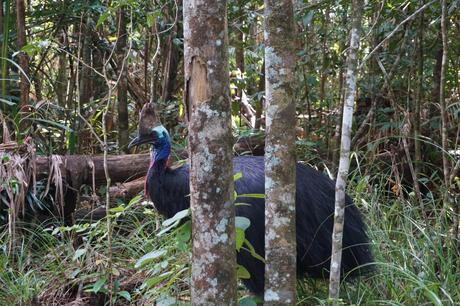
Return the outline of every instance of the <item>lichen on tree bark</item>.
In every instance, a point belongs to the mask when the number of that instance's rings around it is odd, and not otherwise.
[[[193,249],[192,268],[192,284],[191,289],[192,305],[236,305],[236,275],[235,242],[233,193],[232,142],[229,85],[226,1],[206,1],[190,0],[184,2],[184,57],[186,92],[185,99],[189,124],[190,175]]]
[[[361,0],[353,0],[351,8],[352,12],[352,26],[350,32],[350,46],[347,61],[345,100],[343,112],[339,167],[337,176],[335,202],[334,225],[332,239],[332,250],[330,270],[330,274],[329,297],[332,299],[333,305],[338,305],[340,279],[342,250],[342,242],[344,225],[346,180],[348,175],[349,165],[349,156],[351,140],[351,134],[353,111],[356,94],[358,58],[361,24],[362,8],[363,4]]]
[[[266,261],[265,276],[265,288],[264,299],[265,305],[295,305],[296,297],[296,244],[295,221],[295,171],[296,167],[295,146],[295,106],[293,94],[293,77],[295,65],[295,28],[293,16],[293,4],[291,0],[285,1],[265,0],[265,21],[264,28],[265,48],[266,104],[266,142],[265,165],[265,185],[266,201],[265,224],[266,229],[265,238],[265,257]]]

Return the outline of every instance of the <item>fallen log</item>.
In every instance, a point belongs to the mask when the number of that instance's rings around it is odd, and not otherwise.
[[[115,185],[110,187],[109,191],[110,199],[110,205],[115,206],[117,201],[120,200],[127,203],[138,194],[143,190],[144,186],[145,176],[129,182],[123,183],[118,183]],[[98,196],[96,199],[92,198],[91,199],[87,199],[79,203],[78,208],[75,213],[75,220],[78,224],[78,222],[83,222],[96,221],[101,219],[106,216],[106,210],[105,206],[99,206],[103,202]]]
[[[144,189],[145,177],[145,176],[142,177],[137,179],[129,182],[116,184],[115,186],[110,187],[109,191],[110,197],[110,198],[114,200],[119,199],[125,201],[123,202],[127,202],[138,194]]]
[[[104,161],[103,156],[69,155],[59,157],[60,162],[58,166],[60,171],[71,187],[78,190],[80,186],[84,184],[97,187],[106,183],[104,168]],[[150,155],[147,153],[143,154],[121,155],[108,156],[107,163],[109,175],[113,183],[129,181],[140,177],[145,176],[147,170],[150,162]],[[37,157],[36,164],[37,179],[47,178],[51,174],[51,170],[54,162],[50,156],[45,157]]]

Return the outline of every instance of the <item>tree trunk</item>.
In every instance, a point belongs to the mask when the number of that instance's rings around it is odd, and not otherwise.
[[[124,59],[127,55],[127,41],[126,18],[125,13],[123,8],[118,8],[118,29],[117,52],[117,63],[119,78],[117,86],[117,99],[118,121],[118,146],[120,151],[127,153],[127,145],[129,141],[129,129],[128,106],[128,95],[127,60]]]
[[[415,175],[417,179],[417,185],[418,183],[418,176],[420,175],[421,171],[422,156],[421,149],[421,119],[420,121],[421,113],[421,109],[423,101],[424,63],[423,41],[424,21],[424,15],[422,11],[419,18],[418,40],[417,49],[418,53],[417,82],[416,97],[414,111],[413,115],[414,129],[414,142],[415,160],[414,167],[415,171]],[[424,0],[420,0],[420,6],[423,6]]]
[[[265,282],[264,305],[296,305],[296,252],[295,211],[295,171],[296,167],[295,144],[295,128],[296,122],[294,92],[294,71],[296,62],[295,41],[295,30],[293,4],[291,0],[265,0],[265,19],[264,28],[265,36],[266,116],[265,188],[266,197],[265,218]]]
[[[257,102],[256,107],[256,120],[254,128],[256,130],[260,130],[262,125],[262,116],[264,105],[264,95],[261,94],[260,97]],[[261,69],[260,80],[258,84],[258,92],[260,93],[265,91],[265,61],[263,61]]]
[[[340,149],[339,147],[340,145],[341,125],[343,112],[344,94],[344,70],[341,66],[339,73],[339,88],[338,92],[339,94],[339,98],[336,117],[335,122],[334,134],[332,138],[332,165],[334,174],[338,168],[339,153]],[[345,48],[341,42],[340,50],[343,50]]]
[[[442,43],[442,33],[441,29],[440,29],[436,44],[436,46],[442,45],[438,47],[435,55],[435,66],[433,72],[433,80],[432,97],[432,101],[430,109],[430,116],[436,116],[438,111],[436,106],[439,102],[440,92],[441,72],[443,52]]]
[[[56,93],[58,105],[64,108],[66,107],[66,102],[67,80],[67,69],[66,54],[63,50],[58,53],[58,70],[56,84]],[[63,49],[65,45],[65,34],[63,30],[59,36],[59,41]]]
[[[231,115],[229,85],[227,22],[226,0],[210,1],[185,0],[183,5],[184,28],[185,103],[189,123],[190,177],[193,246],[191,298],[193,305],[236,305],[236,269],[235,246],[235,209],[233,203],[232,134],[231,127]]]
[[[8,52],[9,30],[9,25],[8,27],[10,16],[10,0],[5,0],[4,5],[2,0],[2,8],[4,7],[2,18],[3,33],[2,42],[2,47],[0,56],[2,57],[1,66],[1,93],[4,97],[8,95],[8,85],[7,81],[8,75],[8,63],[6,59],[8,56]],[[2,103],[2,109],[6,109],[6,105]]]
[[[443,52],[442,53],[442,57],[440,73],[440,82],[439,99],[441,115],[441,128],[442,150],[443,170],[445,187],[448,188],[450,184],[449,179],[449,173],[450,169],[448,153],[447,124],[447,108],[445,98],[446,76],[448,56],[447,20],[447,7],[446,0],[441,0],[442,7],[441,26]]]
[[[90,29],[89,29],[91,20],[89,16],[88,16],[85,23],[80,24],[80,30],[78,33],[81,41],[80,46],[80,51],[81,63],[79,60],[79,79],[76,81],[79,82],[79,102],[77,106],[77,114],[86,115],[81,111],[85,109],[85,105],[90,102],[91,94],[91,68],[88,66],[91,65],[91,44]],[[86,131],[84,128],[83,123],[80,117],[76,114],[72,127],[76,135],[76,152],[80,154],[84,147]]]
[[[29,62],[28,57],[26,53],[21,51],[18,55],[19,61],[19,65],[23,71],[20,74],[20,106],[23,107],[28,104],[29,100],[29,96],[30,86],[28,79],[29,67]],[[17,45],[19,51],[27,44],[26,38],[25,11],[25,5],[24,0],[16,0],[16,11],[17,41]]]
[[[349,167],[349,156],[351,139],[351,135],[353,111],[357,87],[357,77],[358,57],[361,23],[362,10],[363,4],[362,0],[353,0],[351,9],[352,11],[352,23],[349,54],[347,60],[346,85],[346,90],[343,114],[341,143],[339,167],[336,184],[334,224],[332,239],[332,252],[330,272],[329,296],[335,306],[339,304],[339,291],[341,266],[342,248],[342,242],[344,223],[345,201],[345,195],[346,183]]]

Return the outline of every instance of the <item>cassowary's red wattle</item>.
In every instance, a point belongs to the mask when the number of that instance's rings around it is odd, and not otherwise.
[[[297,247],[297,266],[299,273],[317,278],[328,277],[329,273],[331,250],[331,240],[333,225],[335,190],[335,183],[324,175],[309,167],[301,164],[297,164],[296,191],[296,225]],[[167,167],[167,162],[171,146],[169,136],[163,126],[156,126],[146,135],[141,135],[131,143],[135,144],[149,142],[153,143],[152,163],[149,169],[146,181],[146,193],[150,197],[159,213],[168,218],[173,217],[177,212],[189,207],[189,166],[185,165],[175,169]],[[344,234],[343,239],[342,275],[346,276],[348,272],[359,273],[358,267],[372,262],[372,257],[364,223],[358,210],[348,195],[346,201]],[[248,157],[235,157],[233,163],[234,173],[241,172],[243,177],[235,182],[235,191],[239,194],[265,194],[264,161],[263,157]],[[238,197],[236,202],[242,202],[250,205],[239,205],[235,207],[237,216],[243,216],[251,220],[251,225],[246,231],[246,237],[259,255],[264,256],[265,215],[264,210],[265,206],[264,199]],[[262,294],[264,287],[264,263],[250,254],[247,249],[242,248],[237,255],[237,262],[248,270],[251,275],[250,279],[243,280],[248,289],[257,294]],[[145,137],[151,137],[148,142]]]

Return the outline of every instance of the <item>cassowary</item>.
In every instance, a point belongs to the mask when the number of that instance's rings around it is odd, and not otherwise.
[[[311,277],[318,278],[328,277],[329,273],[331,250],[331,240],[333,224],[335,188],[334,182],[319,172],[305,165],[298,163],[296,181],[296,225],[297,247],[297,269],[299,276],[306,274]],[[138,145],[149,143],[153,145],[151,164],[148,171],[145,184],[145,192],[151,199],[159,213],[167,218],[174,216],[177,212],[186,209],[190,206],[189,199],[189,168],[187,164],[173,170],[166,165],[171,149],[171,141],[167,130],[161,125],[153,126],[153,120],[144,120],[141,112],[139,135],[129,144],[129,148]],[[352,272],[356,272],[358,267],[370,263],[372,258],[364,223],[358,210],[348,195],[346,198],[345,223],[343,239],[342,275]],[[234,173],[242,172],[242,178],[235,182],[235,191],[239,194],[264,194],[264,157],[247,156],[234,158],[233,163]],[[251,204],[235,206],[237,216],[242,216],[250,219],[251,225],[246,231],[246,237],[259,255],[264,256],[264,241],[265,229],[264,198],[238,198],[237,201]],[[262,294],[264,289],[264,263],[250,254],[247,250],[241,249],[237,255],[237,262],[245,267],[250,273],[250,279],[242,280],[247,288],[255,294]]]

